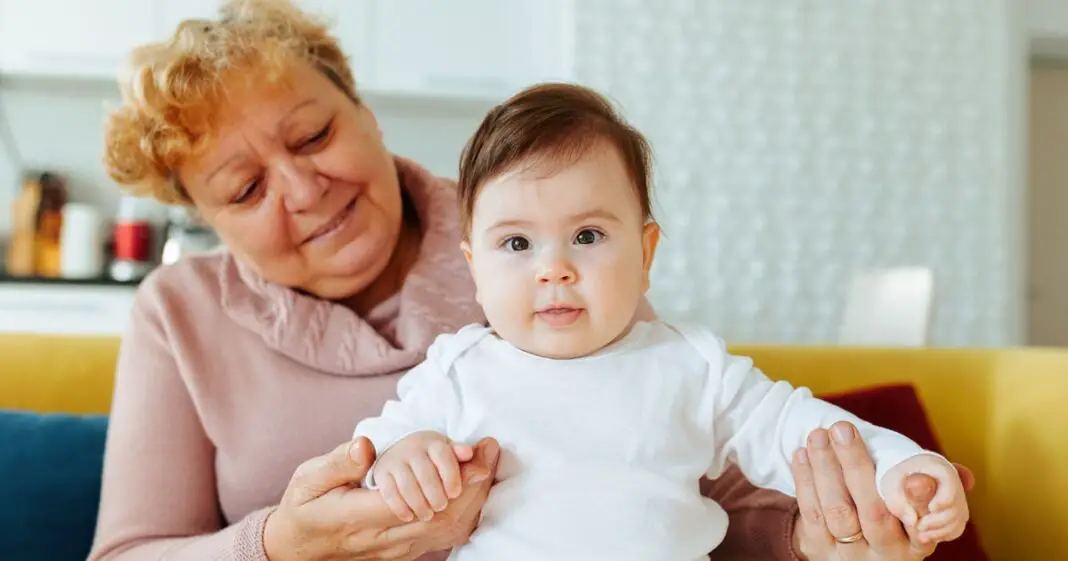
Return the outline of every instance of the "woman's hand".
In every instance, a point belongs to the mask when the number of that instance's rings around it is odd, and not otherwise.
[[[818,430],[810,434],[807,447],[795,454],[792,468],[796,485],[800,516],[794,532],[794,550],[803,559],[811,561],[915,561],[924,559],[933,553],[935,544],[923,543],[913,528],[905,528],[887,509],[877,490],[874,464],[855,427],[846,421],[834,424],[830,431]],[[914,508],[922,515],[935,493],[934,479],[919,473],[906,478],[907,493]],[[974,486],[974,478],[968,469],[957,465],[967,492]]]
[[[477,524],[482,506],[493,482],[499,451],[499,445],[492,439],[484,439],[475,446],[474,459],[462,465],[461,474],[466,484],[460,496],[427,522],[401,522],[377,492],[358,487],[374,460],[373,445],[362,437],[321,456],[307,461],[297,469],[276,510],[268,517],[264,531],[264,549],[269,561],[307,560],[312,561],[343,559],[349,561],[394,559],[413,560],[428,552],[448,549],[466,541]]]

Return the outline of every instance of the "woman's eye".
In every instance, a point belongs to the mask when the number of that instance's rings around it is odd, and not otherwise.
[[[245,186],[233,200],[234,203],[243,204],[253,197],[260,186],[261,182],[259,179],[255,179]]]
[[[586,229],[579,232],[575,240],[579,245],[586,245],[595,243],[601,240],[604,236],[601,232],[590,229]]]
[[[505,240],[504,245],[509,251],[520,252],[530,249],[530,242],[525,238],[518,236],[514,236]]]
[[[329,126],[326,126],[321,130],[317,133],[308,139],[305,144],[308,145],[314,144],[320,142],[326,138],[329,132]]]
[[[308,148],[312,148],[323,143],[328,138],[331,126],[328,123],[327,125],[310,137],[307,137],[298,144],[298,150],[303,150]]]

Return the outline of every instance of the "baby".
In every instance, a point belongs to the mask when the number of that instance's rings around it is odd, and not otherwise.
[[[465,240],[462,245],[489,325],[468,326],[434,341],[425,361],[400,379],[397,399],[387,403],[381,416],[360,421],[353,434],[368,437],[379,453],[365,484],[378,490],[402,521],[431,517],[461,493],[460,464],[472,457],[469,443],[490,435],[502,444],[497,480],[488,497],[476,532],[450,559],[465,561],[525,561],[606,560],[693,561],[705,558],[723,539],[728,521],[725,510],[698,491],[701,476],[716,478],[733,462],[753,484],[794,495],[790,459],[812,430],[846,419],[857,426],[875,461],[878,488],[893,514],[906,523],[919,525],[933,541],[956,539],[970,516],[961,481],[950,462],[896,433],[868,423],[785,382],[771,381],[746,358],[729,354],[722,340],[702,327],[657,321],[644,299],[660,231],[650,213],[649,160],[646,142],[598,93],[573,85],[549,84],[526,89],[490,112],[465,148],[460,169],[459,196]],[[927,473],[939,481],[931,512],[918,521],[904,496],[903,479],[913,472]]]

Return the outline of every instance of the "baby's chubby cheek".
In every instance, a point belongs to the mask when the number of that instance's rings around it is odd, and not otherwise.
[[[503,275],[496,275],[479,274],[476,283],[476,299],[481,306],[488,319],[496,325],[501,324],[517,325],[529,323],[532,319],[532,309],[531,296],[519,284],[507,282]]]

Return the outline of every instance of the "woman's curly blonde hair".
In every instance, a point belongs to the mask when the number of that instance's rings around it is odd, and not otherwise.
[[[302,11],[287,0],[230,0],[221,7],[218,20],[185,20],[169,40],[145,45],[134,50],[119,81],[123,102],[119,108],[109,114],[105,129],[105,165],[110,176],[132,194],[153,197],[168,204],[185,204],[191,202],[172,171],[187,157],[195,152],[211,134],[215,110],[224,98],[223,80],[236,71],[245,71],[258,80],[272,80],[282,76],[294,60],[305,60],[317,67],[355,100],[355,84],[349,63],[337,40],[328,34],[326,22]]]

